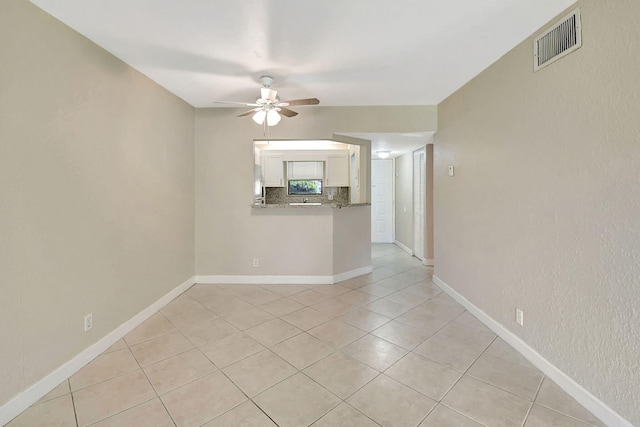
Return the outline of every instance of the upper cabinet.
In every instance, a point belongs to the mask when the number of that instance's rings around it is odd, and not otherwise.
[[[349,187],[349,203],[366,203],[368,199],[369,174],[368,169],[370,158],[368,147],[332,141],[254,141],[254,164],[259,165],[262,172],[262,187],[287,187],[287,180],[323,180],[323,187]]]
[[[278,154],[266,153],[262,158],[262,163],[264,183],[263,184],[264,187],[284,187],[284,171],[283,154]]]
[[[348,150],[344,153],[336,154],[328,154],[326,162],[326,172],[325,187],[350,187],[349,161]]]
[[[320,161],[287,161],[287,179],[291,180],[308,179],[324,179],[324,162]]]

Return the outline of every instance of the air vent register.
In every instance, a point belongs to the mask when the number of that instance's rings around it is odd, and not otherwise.
[[[582,42],[581,35],[581,30],[580,9],[576,9],[534,40],[534,72],[541,69],[581,47]]]

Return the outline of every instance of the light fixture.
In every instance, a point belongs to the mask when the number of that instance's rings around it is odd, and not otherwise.
[[[266,123],[269,127],[277,125],[280,121],[281,117],[277,110],[272,108],[262,108],[255,113],[252,118],[258,125],[263,125],[266,118]]]
[[[377,154],[380,159],[385,159],[389,157],[390,153],[390,151],[376,151]]]
[[[261,109],[255,113],[252,117],[252,118],[257,124],[261,125],[263,124],[267,113],[266,112],[264,109]]]
[[[275,110],[273,109],[269,109],[266,116],[267,124],[269,126],[274,126],[278,124],[280,122],[281,118],[280,114]]]

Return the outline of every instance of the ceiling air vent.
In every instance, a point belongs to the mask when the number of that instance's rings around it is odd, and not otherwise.
[[[576,9],[534,40],[534,71],[537,71],[579,48],[582,42],[581,37],[580,9]]]

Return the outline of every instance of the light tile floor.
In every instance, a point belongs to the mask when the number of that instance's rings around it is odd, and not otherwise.
[[[330,286],[274,285],[195,285],[8,424],[8,426],[126,426],[231,427],[235,426],[326,427],[360,427],[389,426],[426,427],[603,426],[598,420],[470,314],[433,284],[430,270],[393,245],[373,245],[373,273]]]

